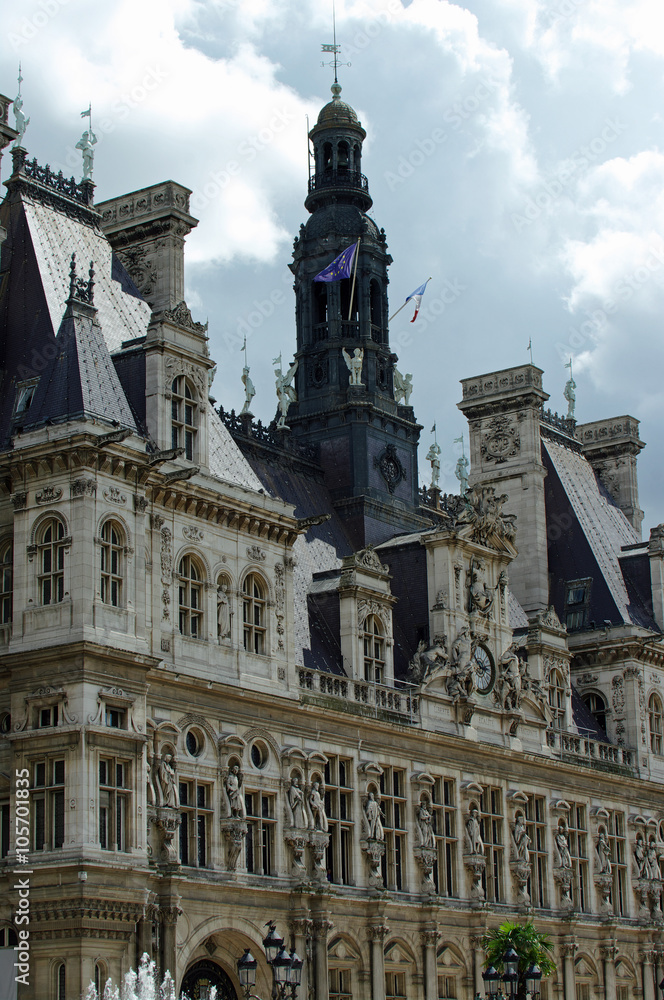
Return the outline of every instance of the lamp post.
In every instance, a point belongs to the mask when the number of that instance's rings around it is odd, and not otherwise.
[[[518,982],[519,978],[518,969],[519,957],[514,947],[510,945],[506,950],[503,957],[504,974],[503,972],[502,980],[505,985],[505,994],[509,997],[515,997],[518,991]]]
[[[518,954],[512,945],[508,946],[502,957],[502,963],[504,970],[502,976],[492,964],[482,973],[486,1000],[514,1000],[519,992],[520,979],[525,980],[525,990],[526,1000],[539,1000],[542,973],[537,963],[531,963],[523,975],[519,975],[519,958]],[[662,994],[661,1000],[664,1000],[664,978],[660,987]],[[475,1000],[482,1000],[481,995],[477,994]]]
[[[272,999],[277,1000],[285,1000],[289,989],[291,1000],[295,1000],[298,988],[301,982],[303,963],[293,948],[289,953],[284,946],[284,942],[276,931],[276,924],[269,920],[267,936],[262,940],[266,958],[272,969],[273,977]],[[237,962],[238,976],[245,1000],[262,1000],[252,992],[256,982],[257,962],[248,948]]]

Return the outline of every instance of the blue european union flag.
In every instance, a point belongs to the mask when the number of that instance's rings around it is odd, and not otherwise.
[[[350,277],[357,244],[355,243],[345,249],[337,258],[312,279],[314,281],[333,282]]]

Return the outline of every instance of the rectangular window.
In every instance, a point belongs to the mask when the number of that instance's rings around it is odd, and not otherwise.
[[[130,780],[130,772],[129,763],[115,758],[99,758],[99,845],[104,850],[125,852],[129,850],[129,841],[128,830],[129,826]]]
[[[480,805],[482,836],[485,847],[486,864],[483,876],[483,884],[486,900],[492,902],[504,902],[503,871],[503,820],[501,800],[501,788],[485,786],[480,799]]]
[[[352,884],[352,849],[353,833],[352,812],[352,790],[347,783],[352,773],[351,760],[329,755],[325,770],[325,804],[328,820],[330,837],[326,855],[327,878],[330,882],[347,885]]]
[[[351,983],[351,970],[331,968],[329,971],[329,996],[330,1000],[352,1000]]]
[[[198,867],[209,867],[209,850],[213,813],[212,805],[213,795],[212,785],[192,780],[179,781],[180,816],[181,820],[179,835],[180,839],[180,860],[183,865]]]
[[[124,710],[115,708],[109,708],[107,707],[105,711],[105,723],[108,727],[121,729],[126,728],[125,721],[125,714]]]
[[[566,582],[564,623],[569,630],[579,629],[587,626],[592,578],[576,579]]]
[[[274,855],[276,816],[276,797],[272,794],[267,794],[260,792],[250,792],[245,795],[248,828],[246,838],[246,866],[248,871],[260,875],[269,875],[274,874]]]
[[[401,972],[385,971],[385,986],[386,1000],[401,1000],[406,997],[405,986],[405,973]]]
[[[453,976],[438,976],[438,996],[439,1000],[453,1000],[457,997],[456,982],[456,978]]]
[[[621,916],[627,916],[629,908],[627,903],[626,884],[626,846],[624,813],[612,810],[607,824],[613,882],[611,900],[615,914]]]
[[[380,780],[381,801],[380,805],[384,816],[383,823],[386,849],[382,859],[382,870],[385,887],[391,890],[402,891],[405,887],[406,806],[405,789],[405,770],[386,766]]]
[[[526,827],[530,842],[529,847],[530,855],[531,873],[528,885],[528,891],[533,905],[539,907],[547,907],[547,822],[546,801],[543,796],[529,795],[526,807]]]
[[[57,705],[45,708],[38,709],[38,728],[44,728],[58,725],[59,717],[59,709]]]
[[[578,982],[576,985],[576,1000],[590,1000],[590,983],[582,983]]]
[[[437,893],[444,896],[453,897],[457,895],[456,880],[456,856],[457,846],[454,780],[445,778],[437,778],[432,790],[433,824],[437,853],[433,874]]]
[[[37,851],[61,848],[64,844],[65,828],[65,767],[64,760],[49,759],[33,764],[33,790],[31,798],[32,825],[33,831],[33,849]]]
[[[9,852],[10,840],[10,807],[8,802],[4,802],[0,804],[0,857],[7,857]]]
[[[575,908],[582,912],[587,912],[590,907],[587,819],[585,805],[572,803],[568,817],[569,848],[574,876],[573,883],[573,896]]]

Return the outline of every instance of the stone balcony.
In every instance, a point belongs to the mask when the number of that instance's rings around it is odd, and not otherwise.
[[[416,694],[417,687],[396,680],[394,686],[379,684],[300,667],[298,671],[302,698],[337,710],[399,721],[407,725],[418,724],[420,720],[419,711],[419,700]]]
[[[634,775],[638,766],[636,752],[632,749],[606,743],[586,735],[551,729],[546,732],[547,743],[554,755],[566,762],[570,762],[604,771]]]

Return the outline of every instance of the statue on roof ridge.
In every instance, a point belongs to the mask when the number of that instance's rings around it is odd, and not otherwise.
[[[21,93],[21,83],[23,79],[21,75],[21,65],[19,62],[18,89],[18,93],[13,103],[13,111],[15,119],[15,127],[18,134],[12,148],[17,148],[22,147],[22,142],[24,134],[30,122],[30,118],[26,118],[23,109],[23,101]]]
[[[81,117],[89,116],[90,122],[89,127],[82,135],[75,148],[81,150],[83,162],[83,171],[82,180],[91,180],[92,176],[94,159],[94,151],[93,147],[97,142],[97,138],[91,127],[91,105],[88,110],[81,113]]]
[[[572,365],[572,357],[564,367],[570,369],[570,376],[565,385],[563,393],[564,397],[568,403],[567,419],[575,419],[575,403],[576,399],[575,390],[577,386],[573,378]]]

